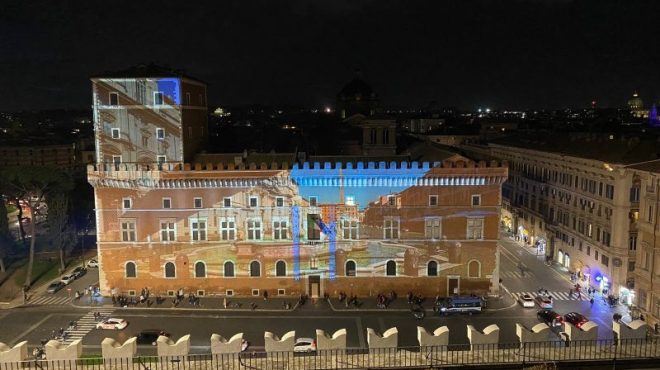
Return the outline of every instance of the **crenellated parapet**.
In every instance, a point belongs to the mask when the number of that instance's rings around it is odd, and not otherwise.
[[[143,163],[97,164],[88,166],[88,180],[95,187],[137,188],[207,188],[230,187],[236,188],[262,186],[288,186],[292,185],[330,187],[431,186],[479,186],[500,184],[507,179],[507,162],[463,161],[425,162],[306,162],[289,164],[285,162],[239,164],[227,163],[186,164],[176,163],[148,164]]]

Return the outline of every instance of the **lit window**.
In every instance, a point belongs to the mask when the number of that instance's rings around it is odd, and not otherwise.
[[[221,239],[224,240],[235,240],[236,232],[236,226],[234,217],[222,217],[219,219]]]
[[[399,217],[384,217],[384,232],[383,239],[399,239]]]
[[[201,197],[198,197],[194,198],[194,208],[202,208],[202,199]]]
[[[170,241],[176,241],[175,228],[175,222],[167,220],[168,221],[161,221],[160,225],[161,241],[167,242]]]
[[[121,224],[122,241],[129,242],[135,242],[136,240],[136,225],[135,221],[122,221]]]
[[[193,241],[202,241],[206,240],[207,236],[207,224],[206,219],[190,219],[191,237]]]
[[[483,224],[484,218],[478,218],[470,217],[472,218],[467,218],[467,239],[483,239]]]
[[[261,240],[262,232],[262,224],[260,219],[251,219],[247,221],[247,224],[248,240]]]
[[[118,93],[116,92],[110,92],[109,95],[109,105],[113,106],[117,106],[118,104]]]

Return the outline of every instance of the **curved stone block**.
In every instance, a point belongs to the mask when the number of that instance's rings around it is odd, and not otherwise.
[[[396,349],[398,346],[398,329],[395,327],[393,327],[384,332],[382,336],[378,334],[375,330],[371,328],[367,328],[367,339],[370,352],[373,352],[373,350],[382,349]]]
[[[634,340],[645,339],[648,328],[647,322],[640,320],[634,320],[628,324],[617,322],[619,321],[613,321],[613,330],[616,335],[617,343],[621,344],[621,340]]]
[[[486,327],[483,331],[479,331],[471,325],[467,325],[467,335],[471,345],[471,350],[475,350],[474,345],[481,345],[476,347],[479,349],[495,349],[499,341],[499,335],[500,329],[495,323]]]
[[[46,343],[45,348],[46,356],[47,360],[67,360],[72,361],[78,359],[82,353],[82,342],[79,338],[68,345],[65,344],[56,340],[51,340]]]
[[[228,340],[218,334],[213,333],[210,340],[211,344],[211,350],[212,354],[222,354],[239,353],[242,351],[243,333],[238,333],[233,336]]]
[[[420,326],[417,326],[417,337],[420,347],[443,346],[447,346],[449,337],[449,330],[447,326],[443,326],[439,327],[431,334],[424,328]]]
[[[598,332],[598,325],[592,321],[588,321],[582,325],[580,329],[567,322],[566,321],[564,330],[566,334],[568,341],[596,341]]]
[[[521,349],[525,343],[529,343],[548,342],[548,334],[550,329],[548,325],[544,323],[540,323],[536,325],[530,329],[523,325],[516,322],[516,333],[519,339]]]
[[[190,334],[181,337],[175,342],[168,337],[164,336],[159,336],[157,340],[157,350],[158,356],[163,357],[167,357],[188,356],[190,349]]]
[[[344,353],[346,349],[346,344],[347,330],[344,328],[338,330],[331,336],[327,334],[323,330],[319,329],[316,330],[316,334],[317,350],[321,351],[324,350],[332,350],[338,352]]]
[[[0,364],[5,364],[24,361],[28,359],[28,354],[27,341],[23,341],[13,346],[15,347],[10,347],[4,343],[0,342]]]
[[[267,353],[283,352],[293,352],[294,348],[295,340],[295,331],[290,331],[283,335],[281,339],[274,334],[270,332],[265,332],[264,335],[265,345],[265,349]]]
[[[102,356],[104,360],[119,360],[123,363],[127,362],[131,363],[137,352],[137,337],[131,337],[122,344],[118,341],[112,338],[106,338],[101,342],[102,352]]]

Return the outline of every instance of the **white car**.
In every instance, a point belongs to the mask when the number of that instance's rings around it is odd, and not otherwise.
[[[108,318],[97,324],[96,327],[97,329],[120,330],[124,329],[128,324],[126,320],[118,318]]]
[[[74,281],[76,278],[74,274],[68,274],[62,276],[60,281],[65,285],[67,285]]]
[[[540,295],[536,297],[536,301],[541,309],[551,309],[553,308],[553,304],[552,297],[543,295]]]
[[[316,351],[316,340],[315,340],[311,338],[299,338],[295,340],[294,348],[294,352],[312,352]]]
[[[87,267],[90,268],[98,268],[98,261],[95,259],[91,259],[91,260],[87,262]]]
[[[522,307],[527,308],[533,308],[535,307],[535,303],[533,297],[529,294],[524,294],[520,296],[519,295],[518,301],[521,305]]]

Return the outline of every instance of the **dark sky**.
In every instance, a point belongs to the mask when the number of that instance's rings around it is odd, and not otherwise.
[[[600,106],[621,106],[636,88],[647,104],[660,99],[660,1],[608,0],[581,1],[555,0],[360,1],[356,0],[178,1],[122,0],[100,1],[20,1],[0,0],[0,110],[63,108],[85,108],[91,104],[89,76],[103,71],[123,69],[136,64],[153,62],[183,69],[209,83],[209,101],[211,105],[264,104],[289,104],[318,105],[332,103],[341,86],[352,78],[354,69],[360,68],[385,105],[421,106],[435,99],[441,106],[509,108],[530,108],[583,107],[596,97]]]

